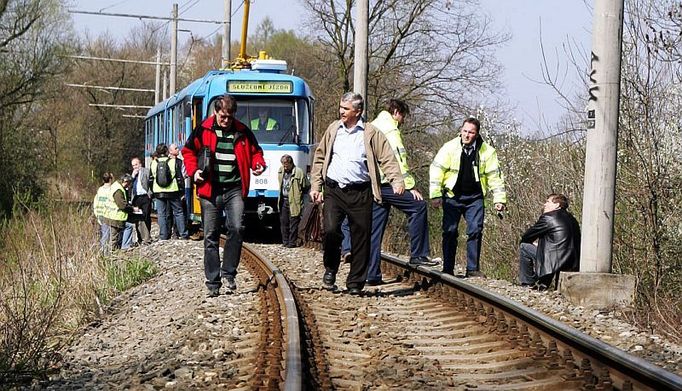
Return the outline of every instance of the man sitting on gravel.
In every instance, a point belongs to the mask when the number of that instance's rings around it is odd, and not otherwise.
[[[554,278],[558,281],[559,271],[577,271],[579,267],[580,245],[580,228],[578,223],[571,213],[567,211],[568,201],[566,195],[553,193],[548,196],[544,206],[543,213],[535,224],[524,233],[521,239],[519,254],[519,278],[522,286],[528,286],[540,290],[544,290],[548,288]]]

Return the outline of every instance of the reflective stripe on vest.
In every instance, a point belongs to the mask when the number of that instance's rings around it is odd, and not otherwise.
[[[273,130],[276,126],[277,124],[276,120],[272,119],[273,118],[268,118],[265,131],[266,130],[267,131]],[[259,130],[259,119],[257,118],[252,120],[251,121],[251,129],[252,131],[257,130]]]
[[[398,122],[386,111],[382,111],[371,124],[379,128],[387,138],[397,160],[405,183],[405,188],[409,190],[414,188],[416,184],[415,179],[409,171],[409,168],[407,162],[407,154],[403,144],[402,136],[398,128]],[[381,176],[382,183],[388,183],[385,178],[382,171]]]

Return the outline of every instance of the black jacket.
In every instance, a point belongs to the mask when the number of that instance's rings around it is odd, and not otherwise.
[[[521,239],[522,243],[532,243],[538,238],[537,259],[535,267],[538,278],[552,274],[558,271],[577,271],[579,267],[580,247],[580,227],[575,218],[565,209],[559,209],[541,215],[537,222],[524,233]]]

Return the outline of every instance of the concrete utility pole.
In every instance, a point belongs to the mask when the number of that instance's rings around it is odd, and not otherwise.
[[[361,94],[365,101],[365,109],[367,109],[367,103],[368,99],[367,95],[368,61],[368,40],[369,6],[369,0],[359,0],[358,3],[356,18],[356,27],[354,59],[354,81],[353,88],[354,92]]]
[[[619,107],[624,0],[596,0],[594,11],[590,82],[591,82],[587,116],[587,135],[583,206],[582,217],[583,230],[581,248],[581,272],[611,273],[616,166]]]
[[[178,26],[178,4],[174,2],[173,6],[171,18],[172,18],[171,25],[171,49],[170,82],[170,96],[174,95],[176,91],[177,71],[177,48]]]
[[[224,0],[224,28],[222,48],[222,56],[221,67],[226,68],[229,64],[230,60],[231,44],[231,0]]]
[[[634,276],[611,274],[613,239],[619,105],[624,0],[596,0],[594,8],[590,81],[586,126],[587,130],[582,228],[580,273],[560,273],[560,292],[575,304],[593,308],[606,308],[621,305],[629,305],[634,297]]]
[[[161,50],[160,46],[157,50],[156,62],[157,62],[156,66],[155,89],[155,104],[159,103],[160,101],[160,94],[161,72]]]

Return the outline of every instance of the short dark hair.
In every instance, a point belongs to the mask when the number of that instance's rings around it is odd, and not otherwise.
[[[161,157],[169,155],[168,154],[168,147],[165,143],[161,143],[157,145],[155,152],[157,155],[157,157]]]
[[[392,114],[397,110],[401,115],[405,116],[409,115],[410,111],[408,104],[401,100],[397,99],[390,99],[387,104],[386,106],[386,110],[391,114]]]
[[[214,101],[214,110],[217,112],[226,109],[230,113],[236,112],[237,108],[237,102],[235,98],[231,95],[225,94],[219,98]]]
[[[127,174],[123,174],[120,178],[120,182],[122,183],[125,182],[131,182],[132,184],[133,178],[130,174],[125,173]]]
[[[114,177],[112,173],[106,172],[102,174],[101,178],[103,183],[110,183],[113,179]]]
[[[469,118],[465,118],[462,124],[462,126],[467,123],[473,124],[476,128],[477,133],[480,133],[480,122],[477,118],[473,117],[467,117]]]
[[[551,199],[552,202],[559,204],[560,208],[563,209],[567,209],[569,205],[569,203],[568,199],[564,194],[558,193],[553,193],[548,195],[547,199]]]

